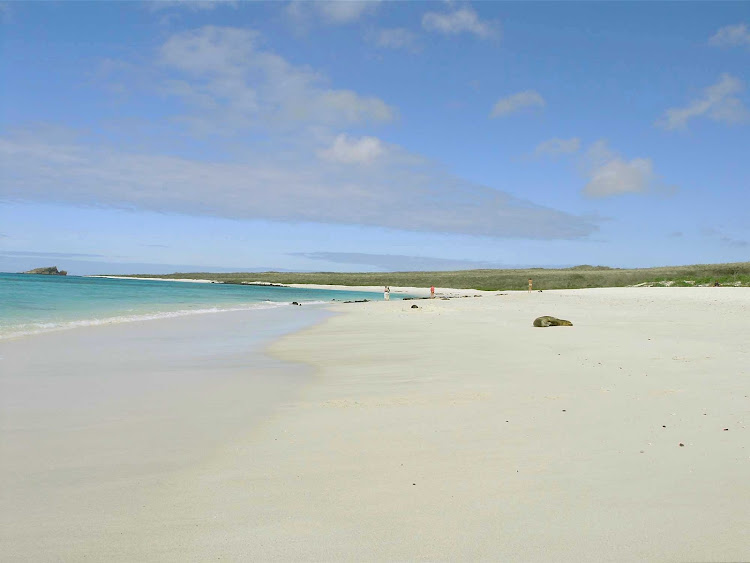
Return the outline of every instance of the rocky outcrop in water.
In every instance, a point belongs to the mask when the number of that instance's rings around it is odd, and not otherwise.
[[[22,273],[28,274],[45,275],[61,275],[63,276],[67,275],[67,271],[63,270],[60,270],[55,266],[51,267],[43,267],[30,270]]]

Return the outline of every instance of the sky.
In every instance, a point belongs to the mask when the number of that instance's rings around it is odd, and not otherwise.
[[[390,271],[592,264],[631,267],[748,261],[750,257],[750,8],[749,2],[549,2],[159,2],[6,2],[0,10],[0,272],[54,265],[75,274],[277,270],[314,271]]]

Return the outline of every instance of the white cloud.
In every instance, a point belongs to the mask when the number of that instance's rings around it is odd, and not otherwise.
[[[374,137],[362,137],[358,139],[351,138],[344,134],[340,134],[334,139],[333,143],[329,148],[319,151],[318,155],[325,160],[344,163],[368,164],[373,162],[385,153],[385,149],[382,142],[378,139]]]
[[[175,132],[155,123],[152,150],[131,151],[109,148],[75,135],[53,137],[32,130],[0,137],[0,199],[108,207],[242,219],[358,225],[393,229],[499,237],[562,239],[585,237],[596,229],[591,219],[539,206],[490,187],[475,184],[450,175],[441,166],[373,136],[339,134],[344,130],[392,120],[397,112],[381,100],[349,90],[332,88],[324,76],[309,67],[294,65],[278,55],[260,48],[260,35],[245,29],[209,27],[170,36],[159,50],[152,66],[141,70],[151,79],[143,94],[158,93],[174,108],[172,117],[203,133],[237,133],[230,141],[212,137],[200,153],[192,141],[159,136]],[[160,154],[159,146],[169,146],[170,156]]]
[[[730,25],[720,28],[709,40],[709,44],[714,46],[725,47],[745,46],[750,47],[750,31],[745,23]]]
[[[49,143],[44,138],[0,138],[0,200],[56,202],[243,219],[350,224],[415,231],[439,232],[497,237],[516,237],[542,239],[566,239],[584,237],[595,230],[595,225],[588,219],[533,204],[492,188],[470,183],[450,175],[443,170],[396,147],[390,146],[378,156],[377,166],[363,168],[330,161],[320,162],[310,149],[282,155],[275,150],[245,158],[241,163],[196,160],[151,154],[128,153],[82,144]],[[338,153],[333,144],[332,153],[351,160],[355,154],[365,159],[377,152],[378,144],[347,139]]]
[[[584,169],[589,181],[583,189],[583,194],[588,197],[599,198],[632,193],[643,193],[654,191],[674,192],[677,188],[664,185],[654,172],[651,158],[635,158],[629,161],[623,159],[620,155],[609,149],[605,141],[601,140],[593,144],[586,153]]]
[[[590,197],[605,197],[627,193],[641,193],[646,191],[653,180],[652,164],[650,159],[637,158],[627,162],[617,157],[591,172],[590,179],[584,188],[583,193]]]
[[[540,94],[533,90],[528,90],[519,92],[500,99],[494,105],[490,115],[491,118],[503,117],[525,108],[536,107],[543,107],[547,104]]]
[[[428,12],[423,15],[422,21],[422,25],[425,30],[441,33],[448,35],[457,35],[463,33],[470,33],[480,38],[485,39],[493,38],[499,36],[498,23],[493,21],[482,21],[474,10],[468,7],[463,7],[450,12]]]
[[[238,4],[237,0],[154,0],[148,4],[152,11],[157,11],[175,8],[181,8],[193,11],[211,11],[218,7],[229,7],[236,8]]]
[[[329,25],[340,25],[352,23],[373,12],[378,8],[379,0],[364,1],[354,0],[318,0],[316,1],[293,1],[286,7],[286,13],[300,24],[306,24],[312,19],[319,19]]]
[[[403,49],[411,51],[417,50],[417,43],[416,34],[404,28],[392,28],[388,29],[381,29],[371,33],[367,36],[369,40],[377,46],[382,48],[393,49]]]
[[[298,123],[314,125],[340,126],[394,120],[397,111],[378,98],[361,96],[353,91],[328,87],[325,77],[306,67],[294,66],[278,55],[258,48],[260,36],[251,30],[208,26],[197,30],[172,35],[161,48],[159,59],[164,69],[179,77],[163,81],[163,94],[180,98],[192,113],[181,116],[180,120],[200,132],[234,132],[253,127],[271,126],[278,127]]]
[[[458,259],[450,259],[422,256],[337,252],[301,252],[290,254],[294,256],[298,256],[310,259],[342,264],[351,264],[373,266],[385,271],[428,271],[482,269],[508,267],[507,265],[493,262]]]
[[[570,154],[577,152],[580,149],[581,143],[579,138],[574,137],[569,139],[562,139],[556,138],[550,139],[539,144],[534,151],[535,155],[539,156],[543,155],[556,156]]]
[[[744,91],[744,86],[740,80],[726,73],[721,75],[718,82],[704,90],[703,96],[693,101],[683,108],[671,108],[667,110],[662,118],[657,124],[666,129],[670,130],[686,128],[689,120],[698,117],[704,117],[717,121],[734,124],[746,121],[750,115],[742,101],[734,95]]]

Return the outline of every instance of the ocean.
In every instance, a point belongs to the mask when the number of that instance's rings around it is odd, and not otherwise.
[[[16,274],[0,273],[0,339],[9,338],[81,326],[87,326],[230,311],[284,307],[295,301],[304,304],[322,304],[336,300],[341,301],[361,299],[382,300],[382,293],[291,288],[285,287],[181,282],[172,281]]]

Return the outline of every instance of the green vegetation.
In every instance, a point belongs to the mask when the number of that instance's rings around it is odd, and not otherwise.
[[[431,286],[487,290],[525,290],[528,286],[528,278],[533,279],[533,289],[565,289],[632,286],[641,284],[648,285],[697,286],[719,284],[729,286],[750,286],[750,262],[633,269],[623,269],[584,265],[563,269],[549,269],[541,268],[508,270],[498,269],[471,270],[461,271],[370,273],[337,273],[333,272],[295,273],[266,272],[262,273],[177,273],[157,276],[149,275],[136,275],[131,277],[149,277],[195,279],[207,279],[227,283],[263,282],[281,284],[327,284],[353,286],[377,286],[381,285],[423,287]]]

